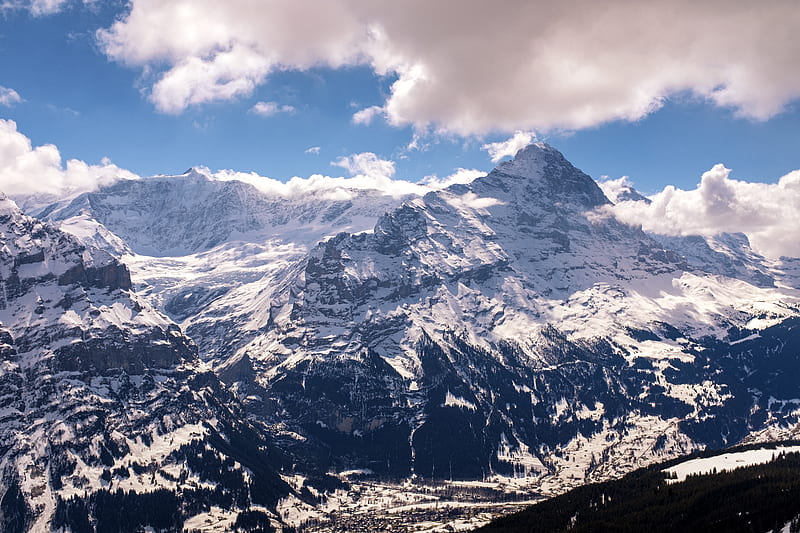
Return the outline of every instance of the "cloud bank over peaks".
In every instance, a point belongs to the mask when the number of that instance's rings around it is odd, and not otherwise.
[[[253,173],[245,173],[232,170],[222,170],[214,173],[207,169],[199,170],[211,179],[222,181],[236,180],[248,183],[267,194],[291,198],[306,198],[312,196],[317,196],[328,199],[347,200],[352,199],[356,191],[371,191],[375,193],[394,197],[413,196],[421,196],[429,192],[445,188],[455,183],[467,183],[486,173],[478,170],[458,168],[452,175],[441,178],[429,176],[417,183],[395,178],[396,171],[394,162],[383,159],[371,152],[364,152],[341,157],[330,163],[345,170],[350,177],[338,177],[316,174],[306,178],[296,176],[285,182]]]
[[[643,200],[646,202],[650,201],[636,190],[633,186],[633,184],[628,176],[623,176],[616,179],[609,179],[606,175],[597,182],[599,186],[608,199],[615,204],[623,201],[630,200],[636,201]]]
[[[71,159],[63,164],[60,152],[56,146],[49,144],[34,147],[28,137],[18,131],[16,123],[11,120],[0,119],[0,190],[10,196],[33,195],[51,195],[64,197],[76,193],[93,190],[100,186],[109,184],[121,179],[137,179],[136,175],[115,165],[105,158],[99,165],[92,165],[76,159]]]
[[[475,169],[457,168],[453,174],[440,178],[436,175],[425,176],[419,183],[435,190],[444,189],[455,184],[466,184],[470,183],[479,177],[485,176],[486,172]]]
[[[179,113],[190,106],[248,96],[274,72],[360,65],[396,78],[383,104],[355,113],[353,121],[364,125],[382,115],[390,124],[467,135],[520,131],[588,128],[611,120],[638,120],[662,106],[667,97],[689,93],[758,121],[771,117],[800,96],[800,80],[795,71],[800,59],[800,41],[796,37],[800,14],[795,0],[775,0],[757,5],[745,2],[674,0],[666,2],[640,2],[631,0],[554,2],[461,0],[378,2],[371,0],[277,0],[255,3],[248,0],[130,0],[126,13],[96,35],[106,57],[147,73],[150,100],[162,112]]]
[[[96,166],[77,159],[71,159],[64,163],[57,146],[50,144],[34,147],[30,139],[18,130],[15,121],[0,119],[0,191],[16,198],[34,195],[59,199],[94,190],[123,179],[142,179],[137,175],[115,165],[105,158]],[[257,174],[226,170],[214,172],[202,166],[193,169],[212,180],[227,181],[236,180],[251,184],[265,193],[287,197],[310,195],[321,195],[327,198],[350,199],[354,191],[367,190],[390,196],[420,195],[458,183],[466,183],[485,173],[480,171],[460,168],[452,175],[441,178],[430,176],[418,183],[395,178],[395,162],[383,159],[371,152],[364,152],[338,158],[330,165],[343,168],[350,177],[338,177],[316,174],[306,178],[296,177],[284,182]],[[311,148],[309,153],[318,154],[320,150]]]
[[[695,190],[682,190],[669,185],[662,191],[649,197],[650,202],[625,200],[614,205],[603,207],[605,212],[628,224],[641,225],[644,230],[659,234],[672,235],[714,235],[724,232],[740,232],[746,234],[754,248],[765,255],[776,258],[781,256],[800,257],[800,169],[791,172],[772,184],[741,181],[730,178],[730,169],[718,164],[704,174]],[[611,188],[630,184],[615,179]]]

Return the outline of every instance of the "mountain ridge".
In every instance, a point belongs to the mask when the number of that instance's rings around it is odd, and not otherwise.
[[[197,346],[173,323],[132,292],[128,268],[101,250],[86,248],[74,237],[23,214],[9,199],[0,199],[0,365],[0,475],[2,479],[0,518],[4,531],[40,531],[61,527],[75,528],[95,522],[99,529],[114,528],[107,520],[108,511],[90,503],[121,488],[120,499],[133,506],[125,511],[119,509],[113,518],[133,529],[159,523],[179,527],[185,519],[202,514],[207,503],[238,499],[229,507],[247,509],[256,504],[275,517],[278,499],[293,491],[276,473],[281,465],[271,446],[269,434],[247,423],[214,374],[197,359]],[[150,509],[142,515],[135,508],[154,491],[185,510]],[[266,468],[248,458],[247,449],[235,441],[247,433],[265,457],[272,456],[273,465]],[[199,446],[207,456],[204,462],[186,460]],[[217,486],[214,494],[202,492],[203,482]]]

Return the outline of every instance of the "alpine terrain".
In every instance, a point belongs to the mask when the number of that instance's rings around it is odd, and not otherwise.
[[[795,437],[800,407],[800,297],[797,258],[768,259],[755,252],[743,235],[663,237],[617,222],[602,188],[550,146],[537,142],[471,183],[412,196],[342,188],[288,196],[193,169],[183,175],[127,180],[45,206],[21,197],[30,219],[5,198],[0,212],[2,357],[2,511],[7,531],[48,530],[99,531],[111,509],[168,508],[153,518],[133,512],[121,528],[222,530],[293,527],[314,532],[477,526],[528,501],[559,494],[584,483],[618,478],[633,469],[697,450]],[[618,201],[646,200],[631,189]],[[160,507],[145,504],[157,494]]]

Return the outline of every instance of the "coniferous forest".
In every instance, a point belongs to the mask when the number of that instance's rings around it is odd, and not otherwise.
[[[482,533],[565,532],[575,533],[602,532],[631,533],[645,531],[650,533],[667,532],[764,532],[781,531],[800,532],[800,453],[778,454],[769,464],[750,466],[729,471],[690,476],[685,481],[669,483],[662,464],[638,470],[618,480],[582,486],[558,497],[541,502],[523,511],[497,520],[477,531]]]

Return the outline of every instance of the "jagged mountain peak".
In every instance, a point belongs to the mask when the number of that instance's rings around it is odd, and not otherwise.
[[[171,174],[157,174],[143,178],[145,181],[149,180],[178,179],[193,178],[200,179],[204,181],[213,181],[213,175],[210,170],[206,167],[198,165],[195,165],[188,168],[181,173]]]
[[[187,170],[183,172],[182,176],[192,176],[194,175],[199,176],[203,176],[208,177],[210,174],[207,168],[200,166],[191,166]]]
[[[611,180],[607,179],[599,182],[598,184],[604,193],[611,202],[615,204],[625,201],[643,201],[648,204],[652,201],[643,195],[636,189],[632,185],[627,176]]]
[[[545,143],[533,143],[518,151],[512,160],[502,162],[485,177],[476,179],[471,185],[471,189],[480,195],[495,196],[498,192],[526,202],[534,199],[549,204],[576,204],[580,210],[591,209],[609,202],[596,182],[589,176],[575,167],[556,149]]]
[[[497,170],[500,170],[509,174],[527,177],[532,177],[538,175],[546,165],[548,159],[560,159],[563,163],[568,163],[562,154],[557,150],[548,144],[541,142],[532,143],[519,150],[511,160],[502,162],[497,166]]]
[[[4,193],[0,190],[0,217],[12,216],[20,213],[20,210],[16,203],[12,200]]]

